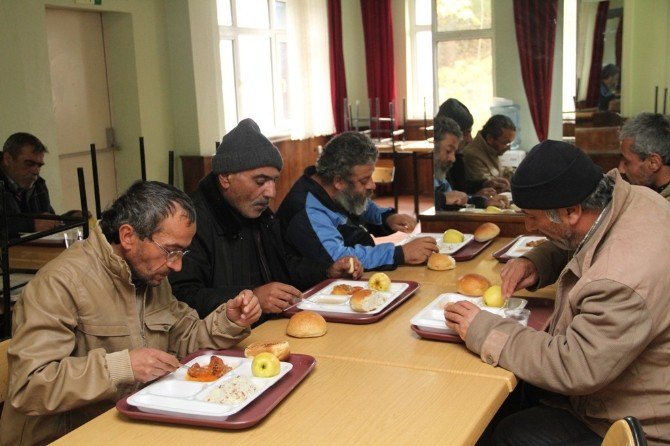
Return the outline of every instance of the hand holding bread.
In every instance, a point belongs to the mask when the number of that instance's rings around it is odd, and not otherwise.
[[[326,275],[330,278],[345,278],[343,277],[358,279],[363,275],[364,269],[359,259],[354,256],[344,256],[335,261],[329,268]]]
[[[402,246],[405,262],[407,264],[420,264],[426,262],[429,256],[433,253],[439,251],[435,238],[427,236],[419,237],[412,240]]]

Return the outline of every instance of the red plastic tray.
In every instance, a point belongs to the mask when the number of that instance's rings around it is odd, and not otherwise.
[[[507,244],[498,250],[493,253],[493,257],[497,259],[500,263],[505,263],[513,258],[506,255],[510,248],[524,235],[520,235],[512,240]]]
[[[253,426],[259,422],[275,408],[315,367],[316,359],[308,355],[291,353],[288,360],[293,366],[292,370],[287,373],[281,380],[267,390],[255,400],[239,412],[232,415],[220,421],[208,420],[201,420],[184,417],[179,414],[171,415],[142,412],[137,407],[127,404],[127,396],[116,403],[117,410],[130,418],[171,423],[212,427],[226,429],[243,429]],[[199,350],[186,357],[182,362],[185,363],[198,356],[208,354],[243,357],[243,352],[239,350]]]
[[[420,284],[414,281],[401,281],[393,280],[394,283],[407,283],[408,287],[386,307],[378,313],[374,314],[357,313],[353,314],[345,313],[329,312],[317,310],[312,310],[322,315],[326,321],[355,324],[368,324],[376,322],[384,317],[412,296],[419,288]],[[303,298],[310,297],[333,282],[340,279],[329,279],[316,285],[303,293]],[[282,312],[285,317],[289,317],[303,310],[298,308],[296,304]]]
[[[473,239],[463,247],[459,250],[451,255],[457,262],[470,260],[480,253],[482,251],[490,244],[492,243],[493,239],[485,242],[479,242]]]
[[[528,326],[540,331],[552,315],[554,308],[554,299],[524,297],[528,302],[526,306],[531,312],[529,317]],[[421,337],[427,339],[456,343],[463,343],[463,341],[459,336],[454,334],[438,333],[425,330],[412,324],[410,328]]]

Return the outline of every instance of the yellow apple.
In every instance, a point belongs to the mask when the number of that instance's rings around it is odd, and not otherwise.
[[[280,360],[273,354],[268,352],[264,352],[257,355],[255,355],[251,365],[252,373],[255,377],[268,378],[278,375],[280,371]]]
[[[389,277],[384,273],[379,272],[372,275],[369,280],[369,288],[376,291],[388,291],[391,285],[391,281]]]
[[[488,213],[501,213],[502,211],[503,210],[498,207],[494,206],[488,206],[485,208],[485,212]]]
[[[449,229],[443,233],[443,242],[446,243],[462,243],[464,240],[464,235],[460,231],[453,229]]]
[[[484,305],[492,307],[503,307],[505,300],[502,295],[501,286],[499,285],[492,285],[484,292],[483,297]]]

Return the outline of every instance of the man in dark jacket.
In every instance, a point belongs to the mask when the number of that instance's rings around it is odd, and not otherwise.
[[[301,295],[300,289],[306,289],[329,277],[361,276],[362,268],[358,260],[347,257],[334,262],[320,263],[298,257],[286,252],[281,236],[279,222],[268,207],[276,192],[275,184],[284,163],[277,148],[261,133],[257,124],[252,119],[245,119],[234,129],[224,136],[212,161],[212,172],[202,180],[192,198],[197,209],[198,225],[189,256],[184,256],[182,270],[169,277],[175,296],[197,310],[202,318],[244,289],[250,288],[258,298],[264,313],[279,313]]]
[[[394,209],[378,207],[369,197],[376,187],[372,177],[378,154],[376,147],[368,137],[356,132],[344,132],[331,140],[325,147],[315,166],[307,168],[304,174],[293,186],[280,207],[277,214],[281,221],[285,239],[290,246],[303,255],[318,261],[331,261],[345,255],[354,255],[360,259],[366,269],[393,268],[400,264],[417,264],[425,262],[430,254],[438,249],[434,238],[428,237],[417,238],[401,246],[395,246],[392,242],[376,245],[370,233],[379,236],[389,235],[397,231],[412,232],[417,222],[410,216],[396,213]]]

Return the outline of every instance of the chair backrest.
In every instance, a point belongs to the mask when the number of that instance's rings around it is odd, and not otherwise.
[[[602,446],[647,446],[647,442],[640,424],[636,418],[632,417],[625,417],[625,418],[618,420],[611,425],[603,439]]]
[[[5,400],[7,394],[8,380],[9,376],[8,365],[7,352],[10,342],[10,338],[1,342],[0,343],[0,413],[3,404]]]

